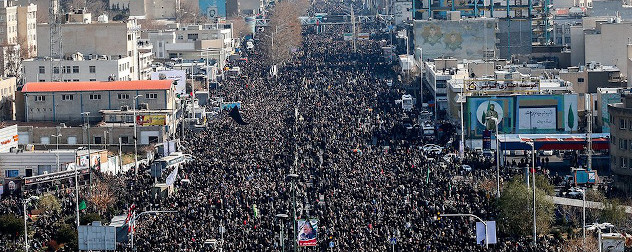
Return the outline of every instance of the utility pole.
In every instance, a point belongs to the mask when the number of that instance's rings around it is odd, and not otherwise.
[[[588,110],[587,117],[588,115],[587,122],[587,129],[588,127],[587,140],[587,170],[591,170],[592,168],[592,121],[593,117],[592,112],[592,101],[591,96],[590,94],[586,94],[586,109]]]
[[[354,54],[356,51],[356,36],[357,38],[356,30],[355,17],[354,10],[352,5],[350,5],[351,11],[351,20],[352,24],[353,42],[353,48]]]
[[[49,8],[49,20],[48,20],[50,36],[50,70],[51,82],[58,81],[62,81],[62,74],[63,72],[61,68],[62,50],[61,22],[61,18],[59,14],[59,0],[51,0]]]

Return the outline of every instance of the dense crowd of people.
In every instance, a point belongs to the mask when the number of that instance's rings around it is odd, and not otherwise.
[[[280,227],[285,226],[285,248],[291,248],[296,241],[293,219],[317,219],[317,250],[326,251],[332,241],[336,251],[386,251],[394,248],[398,251],[481,251],[486,249],[475,241],[475,220],[464,218],[440,218],[439,213],[472,213],[486,220],[496,220],[497,214],[493,201],[494,194],[481,188],[482,181],[495,178],[490,160],[468,152],[464,161],[476,168],[469,172],[461,169],[461,161],[455,158],[443,159],[447,153],[456,153],[449,146],[440,154],[425,153],[419,148],[424,144],[421,140],[407,138],[401,123],[405,113],[395,101],[405,92],[401,84],[387,85],[387,80],[397,79],[397,74],[384,56],[379,40],[360,41],[355,52],[350,42],[342,40],[343,26],[320,33],[306,32],[301,50],[272,77],[264,55],[255,49],[243,52],[249,61],[236,63],[246,77],[223,80],[222,88],[211,92],[227,101],[241,101],[241,114],[248,125],[239,125],[225,114],[208,123],[209,128],[199,131],[187,131],[182,150],[194,157],[179,169],[174,192],[167,198],[151,198],[150,193],[154,181],[146,172],[135,178],[131,172],[119,176],[120,193],[115,209],[128,209],[133,203],[139,212],[151,210],[172,210],[177,212],[138,217],[134,241],[136,251],[209,251],[212,238],[225,251],[281,251]],[[35,228],[40,232],[32,243],[41,247],[52,234],[49,220],[58,219],[65,215],[73,215],[73,191],[62,191],[58,194],[64,205],[60,214],[38,220]],[[530,238],[503,237],[489,250],[500,251],[533,251]],[[17,197],[2,198],[0,213],[22,213]],[[338,4],[316,1],[314,12],[343,11]],[[559,240],[539,239],[538,251],[555,251]],[[165,170],[161,182],[171,172]],[[447,163],[447,167],[440,167],[439,162]],[[121,244],[121,248],[129,249],[127,244]],[[286,213],[288,218],[276,217]]]

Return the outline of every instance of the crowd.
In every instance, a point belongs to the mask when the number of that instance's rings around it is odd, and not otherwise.
[[[302,49],[272,77],[264,56],[255,50],[243,52],[249,61],[234,63],[244,71],[245,78],[224,80],[222,88],[211,92],[227,101],[242,101],[241,113],[248,125],[237,125],[228,115],[209,121],[208,130],[186,132],[182,150],[194,157],[179,170],[175,193],[165,198],[150,198],[150,189],[154,181],[145,173],[135,178],[130,172],[119,177],[122,192],[115,208],[124,209],[135,203],[138,212],[153,210],[172,210],[176,213],[143,216],[138,219],[134,240],[136,251],[210,251],[207,242],[214,238],[224,251],[281,251],[279,237],[281,222],[285,228],[285,248],[296,243],[292,220],[295,210],[297,219],[317,219],[317,250],[327,251],[331,240],[336,251],[386,251],[392,249],[391,237],[396,251],[483,251],[485,247],[475,244],[475,220],[464,218],[439,218],[439,213],[472,213],[486,220],[495,220],[498,214],[493,202],[494,194],[481,188],[482,181],[495,178],[490,160],[468,152],[465,161],[475,167],[471,173],[462,170],[458,159],[449,160],[446,167],[438,166],[443,156],[455,150],[447,147],[442,154],[426,154],[421,151],[422,140],[406,138],[402,132],[401,123],[404,113],[395,102],[405,91],[399,82],[389,87],[387,80],[398,79],[392,65],[383,55],[379,40],[359,41],[355,53],[351,44],[342,38],[342,27],[321,33],[305,33]],[[489,247],[494,251],[533,251],[530,238],[501,237],[498,244]],[[20,213],[16,198],[3,198],[0,212]],[[556,251],[559,240],[538,239],[538,251]],[[339,4],[316,1],[314,12],[326,12],[340,9]],[[35,243],[43,244],[50,233],[37,236]],[[64,200],[64,209],[73,209],[71,200]],[[38,230],[51,229],[44,223],[36,223]],[[287,214],[290,218],[279,218],[276,214]],[[72,215],[72,210],[60,213]],[[72,197],[70,190],[64,195]],[[162,181],[170,171],[165,171]]]

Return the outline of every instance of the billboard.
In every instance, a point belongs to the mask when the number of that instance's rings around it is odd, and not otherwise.
[[[186,75],[185,71],[179,70],[167,70],[169,71],[164,71],[152,72],[151,75],[151,80],[164,80],[168,79],[176,81],[175,90],[176,93],[180,93],[181,94],[186,93]]]
[[[208,17],[209,18],[226,17],[226,1],[224,0],[199,0],[199,8],[202,14]]]
[[[576,94],[569,94],[565,95],[525,95],[516,97],[516,103],[518,114],[517,119],[518,131],[515,133],[539,134],[546,133],[570,133],[577,131],[578,123],[577,107],[578,97]]]
[[[108,226],[101,226],[101,222],[96,221],[91,225],[83,225],[79,226],[78,233],[78,242],[79,250],[112,250],[112,251],[116,249],[116,227]]]
[[[501,134],[508,133],[512,133],[515,124],[514,105],[514,97],[482,97],[472,96],[467,98],[467,108],[465,116],[467,119],[470,138],[480,138],[485,130],[489,130],[494,133],[497,128]],[[498,124],[494,123],[496,122],[490,118],[498,118]]]
[[[599,109],[599,113],[601,114],[601,119],[602,123],[601,128],[602,128],[602,132],[610,132],[610,128],[609,125],[610,121],[610,117],[608,111],[608,105],[621,102],[621,94],[617,93],[601,93],[600,95],[601,97]]]
[[[137,125],[142,126],[162,126],[166,125],[166,115],[138,115],[137,118]]]
[[[484,58],[492,52],[496,51],[496,33],[497,19],[485,18],[478,18],[474,19],[465,19],[456,21],[440,20],[414,20],[414,44],[422,48],[424,57],[428,59],[433,59],[441,57],[453,57],[459,59],[477,59]]]
[[[298,222],[298,229],[299,231],[297,239],[299,246],[317,246],[317,239],[318,223],[318,219],[311,219],[307,220],[299,219]]]

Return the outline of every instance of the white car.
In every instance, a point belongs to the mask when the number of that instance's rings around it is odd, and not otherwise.
[[[463,166],[462,164],[462,169],[468,172],[471,172],[472,171],[472,167],[468,165],[464,164]]]
[[[426,152],[431,149],[437,148],[441,149],[443,148],[435,144],[427,144],[422,147],[422,149],[425,153]]]
[[[543,150],[541,154],[541,155],[546,156],[553,156],[553,150]]]
[[[441,154],[442,150],[442,148],[433,147],[428,149],[424,152],[438,155]]]

